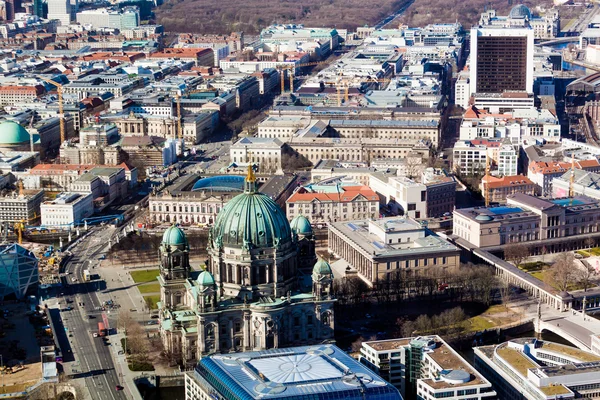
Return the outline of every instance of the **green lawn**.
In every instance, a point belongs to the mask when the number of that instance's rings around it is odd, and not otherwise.
[[[487,329],[491,329],[497,325],[490,321],[484,316],[476,316],[471,318],[467,321],[468,323],[468,330],[471,331],[475,332],[482,331]]]
[[[130,272],[130,274],[135,283],[142,283],[155,282],[156,278],[159,274],[159,270],[157,269],[153,269],[149,270],[142,270],[134,271]]]
[[[160,285],[158,282],[148,283],[137,286],[141,294],[154,293],[156,293],[160,292]]]
[[[547,264],[544,263],[540,261],[535,261],[537,262],[531,262],[520,264],[519,269],[520,269],[526,272],[541,271]]]
[[[160,300],[160,295],[156,294],[158,295],[150,295],[144,296],[144,300],[146,304],[149,304],[151,309],[157,309],[157,304]]]

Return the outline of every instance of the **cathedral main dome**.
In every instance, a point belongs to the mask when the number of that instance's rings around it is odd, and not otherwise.
[[[268,196],[256,191],[254,172],[250,170],[246,179],[244,192],[230,200],[218,215],[212,230],[212,247],[229,246],[236,247],[263,248],[273,247],[291,242],[292,238],[290,225],[280,207]]]

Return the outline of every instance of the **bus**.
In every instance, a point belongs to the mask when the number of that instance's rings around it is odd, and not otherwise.
[[[107,331],[103,322],[98,322],[98,335],[99,337],[103,337],[106,336],[107,332]]]
[[[83,270],[83,276],[85,282],[86,280],[86,282],[91,280],[90,271],[86,269],[87,270]]]

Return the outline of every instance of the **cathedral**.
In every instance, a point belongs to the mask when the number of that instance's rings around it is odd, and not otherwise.
[[[244,192],[229,201],[219,214],[209,233],[208,242],[208,260],[205,269],[198,274],[191,270],[189,260],[189,245],[184,232],[174,225],[164,232],[160,249],[160,274],[158,278],[161,288],[161,300],[159,304],[160,332],[165,349],[185,364],[191,363],[208,354],[258,350],[319,343],[333,338],[334,326],[332,288],[333,276],[329,263],[315,256],[315,239],[311,225],[305,217],[299,215],[290,223],[281,209],[270,197],[257,191],[254,172],[250,169],[245,180]]]

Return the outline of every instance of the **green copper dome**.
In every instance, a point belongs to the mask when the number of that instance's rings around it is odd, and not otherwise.
[[[211,231],[212,243],[214,247],[228,246],[250,248],[260,248],[273,247],[291,242],[291,229],[283,211],[269,196],[256,191],[254,172],[250,169],[245,184],[245,191],[228,202],[219,214]]]
[[[301,235],[308,236],[313,234],[313,230],[311,225],[309,221],[304,215],[299,215],[293,219],[290,224],[292,229],[296,234]]]
[[[313,270],[313,276],[316,275],[332,275],[333,273],[329,263],[321,258],[319,258],[319,259],[315,264]]]
[[[12,121],[7,121],[0,124],[0,144],[19,144],[31,141],[30,140],[30,135],[25,128],[18,124]]]
[[[211,273],[205,270],[206,271],[201,272],[197,279],[197,283],[200,285],[205,286],[214,286],[215,282],[214,278]]]
[[[166,245],[178,246],[179,245],[187,245],[187,239],[185,234],[181,228],[175,226],[171,226],[163,233],[162,243]]]

